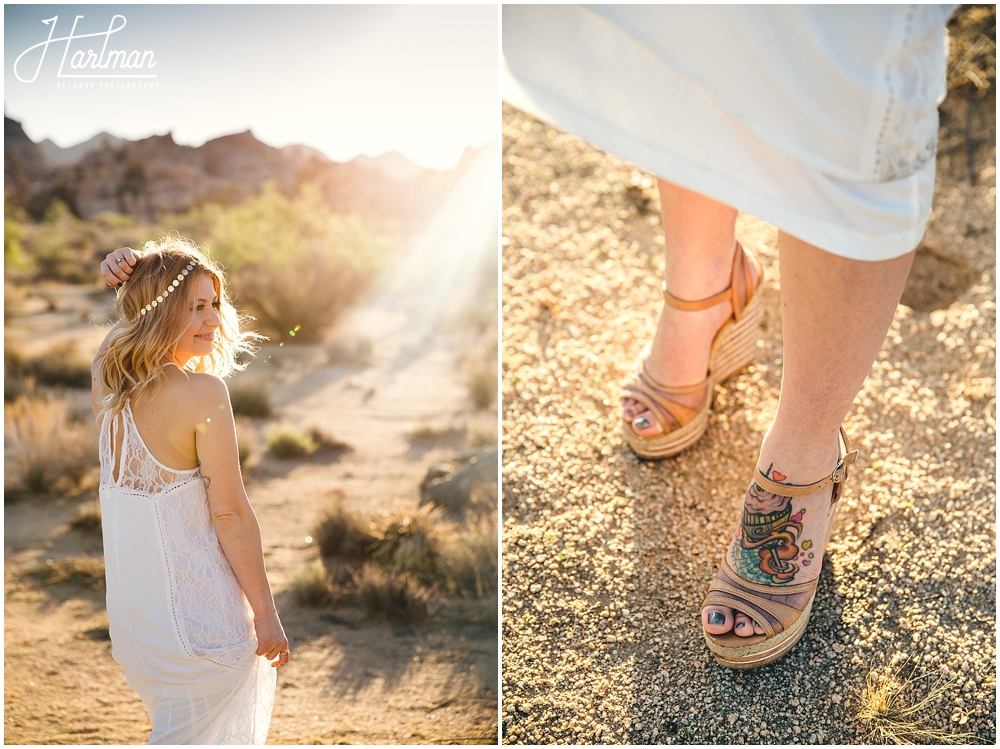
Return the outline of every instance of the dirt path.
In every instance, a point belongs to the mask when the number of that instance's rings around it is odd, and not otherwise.
[[[505,743],[863,743],[869,737],[857,714],[868,675],[887,683],[890,665],[917,679],[903,690],[905,701],[925,697],[936,683],[947,689],[919,714],[924,724],[990,744],[995,742],[995,153],[983,159],[978,187],[943,177],[939,183],[933,219],[887,341],[845,424],[862,455],[852,473],[826,560],[809,629],[789,657],[754,672],[736,672],[717,666],[702,638],[699,613],[702,598],[732,531],[761,438],[776,406],[782,360],[776,229],[741,214],[737,237],[762,258],[768,274],[757,364],[717,388],[708,432],[692,450],[662,462],[639,461],[619,437],[618,385],[653,329],[660,303],[659,212],[653,177],[508,107],[504,112],[503,445],[503,734]]]
[[[272,397],[282,420],[305,427],[315,423],[355,447],[337,460],[279,461],[263,456],[247,474],[248,492],[261,524],[270,579],[294,653],[293,663],[281,671],[269,739],[270,743],[495,743],[497,715],[497,625],[495,612],[477,603],[446,602],[426,624],[410,629],[369,622],[354,608],[325,612],[297,607],[286,590],[296,574],[318,555],[306,539],[313,524],[335,494],[351,509],[372,514],[417,504],[419,484],[431,463],[451,457],[457,445],[439,444],[416,449],[406,441],[411,424],[475,420],[471,410],[456,357],[468,341],[457,335],[415,339],[398,310],[375,304],[344,324],[376,340],[373,366],[361,369],[329,366],[319,348],[281,349],[271,346],[245,377],[266,376],[272,378]],[[101,555],[100,538],[67,527],[80,500],[54,498],[5,506],[5,742],[10,743],[145,743],[150,726],[143,707],[112,659],[102,591],[85,590],[70,582],[43,587],[31,572],[48,557]],[[47,320],[29,319],[23,329],[44,341],[68,333],[96,346],[98,339],[72,310]]]

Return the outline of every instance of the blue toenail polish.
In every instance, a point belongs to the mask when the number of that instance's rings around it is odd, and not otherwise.
[[[632,423],[633,427],[637,429],[645,429],[652,425],[648,418],[644,417],[636,418]]]
[[[744,622],[740,622],[736,624],[736,628],[744,628],[746,625],[746,623]]]
[[[721,625],[725,623],[726,618],[722,613],[715,611],[709,613],[708,618],[708,623],[711,625]]]

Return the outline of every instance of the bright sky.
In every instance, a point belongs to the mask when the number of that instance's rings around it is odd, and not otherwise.
[[[369,5],[131,5],[4,5],[4,114],[20,121],[35,142],[48,138],[66,148],[104,131],[133,140],[170,131],[177,142],[195,146],[215,137],[249,129],[262,141],[276,147],[299,143],[314,147],[336,161],[397,150],[424,167],[452,168],[467,145],[478,147],[496,137],[499,117],[498,64],[498,10],[496,5],[389,6]],[[127,69],[93,67],[98,58],[107,64],[112,50],[146,53],[147,67]],[[107,79],[58,77],[62,75],[155,74],[156,78]],[[17,56],[48,38],[53,25],[41,21],[55,17],[51,43],[24,54],[15,71]],[[114,15],[124,16],[125,27],[108,35]],[[77,15],[81,17],[67,51],[67,40]],[[80,34],[100,35],[76,40]]]

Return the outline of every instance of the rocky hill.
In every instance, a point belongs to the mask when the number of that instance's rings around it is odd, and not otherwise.
[[[303,145],[278,149],[261,142],[249,131],[215,138],[196,148],[176,143],[170,133],[134,141],[100,137],[55,154],[66,163],[56,163],[43,147],[30,140],[18,121],[5,117],[5,197],[39,217],[56,198],[64,201],[75,214],[87,220],[106,210],[150,219],[187,210],[209,201],[233,203],[260,191],[265,183],[273,182],[285,193],[295,192],[304,183],[315,183],[336,212],[398,221],[404,228],[422,224],[471,161],[467,153],[455,169],[443,172],[422,169],[395,152],[382,157],[358,159],[345,164],[329,161],[321,152]]]

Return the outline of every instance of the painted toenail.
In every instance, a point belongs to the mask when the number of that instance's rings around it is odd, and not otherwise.
[[[739,628],[743,628],[746,626],[746,622],[740,622],[736,624],[736,628],[739,629]]]
[[[709,613],[708,620],[709,625],[721,625],[725,623],[726,618],[722,613],[715,611]]]
[[[651,426],[650,420],[646,417],[639,417],[632,422],[632,426],[636,429],[645,429]]]

